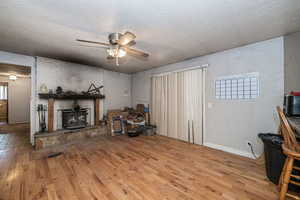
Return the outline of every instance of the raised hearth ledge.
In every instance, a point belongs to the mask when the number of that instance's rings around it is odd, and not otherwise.
[[[95,129],[100,127],[102,126],[87,126],[87,127],[79,129],[60,129],[53,132],[36,133],[35,136],[36,138],[41,137],[46,137],[59,135],[64,134],[74,133],[86,130],[90,130]]]
[[[107,135],[107,126],[90,126],[92,127],[87,127],[82,129],[68,130],[60,130],[49,133],[40,133],[35,135],[35,149],[38,149],[37,150],[49,147],[56,145],[60,145],[69,143],[73,141],[89,138],[95,137],[103,135]]]

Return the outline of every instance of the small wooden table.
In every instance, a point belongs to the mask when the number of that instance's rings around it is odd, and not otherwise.
[[[295,136],[298,138],[300,138],[300,117],[287,117],[288,120],[291,126],[295,131]]]

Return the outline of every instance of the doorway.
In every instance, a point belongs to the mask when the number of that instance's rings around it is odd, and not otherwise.
[[[8,82],[0,82],[0,125],[4,125],[8,123]]]
[[[0,62],[0,149],[4,149],[12,147],[19,146],[28,145],[30,140],[30,117],[31,85],[31,68],[29,67],[16,65],[2,64]]]

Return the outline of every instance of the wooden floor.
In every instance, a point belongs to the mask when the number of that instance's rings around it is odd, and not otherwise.
[[[28,150],[32,149],[30,144],[29,142],[30,132],[30,128],[29,124],[21,124],[11,125],[1,124],[0,127],[0,149],[1,155],[4,150],[10,150],[10,151],[14,149],[24,149]]]
[[[16,148],[14,145],[7,149],[2,149],[0,155],[0,200],[27,199],[40,200],[44,199],[87,200],[125,200],[129,199],[186,200],[214,200],[223,199],[258,200],[262,199],[269,200],[277,199],[278,192],[276,186],[267,181],[263,167],[257,165],[252,160],[204,147],[193,145],[159,136],[142,136],[135,138],[129,138],[125,136],[117,136],[92,139],[68,146],[62,155],[51,158],[35,156],[40,153],[33,151],[28,144],[20,144],[20,148]]]

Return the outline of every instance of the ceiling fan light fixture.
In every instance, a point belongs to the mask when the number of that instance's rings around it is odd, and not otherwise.
[[[87,40],[77,39],[77,41],[87,43],[95,44],[105,46],[108,54],[107,59],[110,60],[114,59],[116,61],[116,65],[119,66],[119,58],[121,58],[127,55],[131,55],[145,57],[145,58],[149,56],[149,54],[139,50],[133,48],[131,47],[137,43],[135,41],[136,35],[131,32],[127,31],[124,34],[120,33],[110,33],[108,37],[109,43],[100,42]]]
[[[125,49],[121,48],[119,48],[118,53],[118,57],[122,57],[126,56],[127,52],[126,53]]]
[[[118,58],[123,57],[127,54],[127,53],[124,48],[121,48],[113,46],[111,48],[107,49],[107,51],[109,55],[110,56],[115,57],[120,57]]]
[[[117,48],[113,46],[112,46],[108,49],[107,48],[107,53],[110,55],[108,56],[117,57],[118,53],[118,48]]]

